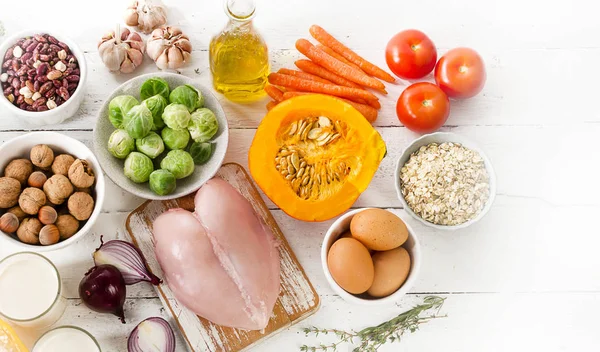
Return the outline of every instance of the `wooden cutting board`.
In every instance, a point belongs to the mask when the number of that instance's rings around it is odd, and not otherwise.
[[[265,339],[313,314],[318,310],[320,303],[319,297],[269,210],[243,167],[233,162],[222,166],[216,175],[229,183],[241,193],[252,205],[259,218],[270,227],[280,242],[279,250],[281,262],[280,294],[269,323],[264,331],[249,331],[219,326],[199,317],[182,305],[178,303],[169,287],[165,284],[156,287],[160,299],[179,327],[192,352],[233,352],[247,350]],[[164,201],[148,201],[132,212],[127,219],[126,226],[133,243],[139,247],[145,256],[152,272],[162,278],[164,276],[154,254],[154,242],[152,230],[152,223],[157,217],[168,209],[181,208],[194,211],[194,194],[174,200]]]

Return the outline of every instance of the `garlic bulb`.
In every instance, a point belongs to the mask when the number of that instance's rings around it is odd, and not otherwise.
[[[160,26],[165,25],[167,21],[166,10],[164,6],[160,0],[133,0],[125,12],[124,20],[126,24],[130,26],[137,26],[138,29],[144,33],[149,33],[156,28]]]
[[[154,30],[147,43],[147,53],[155,62],[160,69],[178,69],[191,61],[191,55],[192,47],[188,37],[177,27],[171,26],[164,26]]]
[[[116,72],[131,73],[141,64],[143,60],[144,44],[143,40],[139,34],[135,32],[131,32],[126,28],[122,30],[117,26],[116,36],[114,30],[104,36],[98,45],[99,53],[104,64],[108,67],[110,71]]]

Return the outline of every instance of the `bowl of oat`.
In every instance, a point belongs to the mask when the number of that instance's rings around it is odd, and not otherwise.
[[[477,145],[461,135],[447,132],[438,132],[425,135],[415,140],[404,150],[397,163],[395,176],[396,193],[407,212],[425,225],[444,230],[454,230],[467,227],[481,219],[490,209],[494,200],[496,191],[496,178],[491,162]]]

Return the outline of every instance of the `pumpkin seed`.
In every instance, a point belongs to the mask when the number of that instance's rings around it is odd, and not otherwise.
[[[330,143],[334,141],[340,137],[340,134],[335,133],[337,134],[332,135],[328,142],[326,143]]]
[[[300,169],[301,168],[307,167],[305,166],[307,165],[305,161],[303,161],[305,160],[301,161],[300,165]]]
[[[275,165],[277,166],[275,166],[277,170],[280,170],[281,169],[281,165],[277,164]]]
[[[294,167],[296,170],[300,169],[300,163],[299,158],[297,153],[293,153],[291,156],[291,162]]]
[[[329,143],[331,136],[329,133],[328,135],[325,139],[321,140],[317,143],[317,145],[322,146],[323,146]]]
[[[330,119],[324,116],[320,116],[318,120],[319,126],[322,127],[331,126],[331,123]]]
[[[296,132],[297,135],[301,135],[303,129],[306,125],[306,122],[303,120],[298,127],[297,131]]]
[[[286,157],[292,154],[294,152],[290,151],[285,150],[285,151],[280,152],[279,156],[282,157]]]
[[[307,137],[312,140],[317,139],[320,135],[322,131],[322,129],[317,127],[310,130]]]
[[[300,168],[297,173],[296,176],[296,178],[301,178],[304,173],[305,169],[304,168]]]
[[[317,139],[317,141],[321,141],[327,138],[330,134],[329,132],[325,132],[321,134]]]
[[[305,176],[302,181],[302,186],[306,186],[309,182],[310,181],[310,177],[309,176]]]
[[[289,164],[288,163],[287,169],[288,173],[292,175],[296,173],[294,168],[293,165]]]
[[[285,170],[281,170],[280,172],[284,177],[288,175],[288,173],[287,169],[283,169]]]
[[[291,180],[295,177],[294,176],[293,174],[287,174],[289,175],[285,176],[286,180]]]
[[[312,129],[314,124],[315,123],[309,122],[305,128],[302,133],[301,139],[304,140],[306,140],[309,133]]]
[[[293,122],[290,127],[289,134],[291,136],[295,134],[298,127],[298,125],[297,121],[295,122]]]

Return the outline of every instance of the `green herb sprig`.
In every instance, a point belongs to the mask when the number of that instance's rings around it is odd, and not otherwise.
[[[388,342],[392,343],[400,341],[402,336],[407,332],[413,333],[418,330],[420,325],[436,318],[446,317],[446,315],[439,315],[439,312],[446,298],[436,296],[428,296],[424,298],[423,303],[377,326],[366,328],[357,332],[353,330],[349,331],[334,329],[322,329],[315,327],[304,328],[303,331],[307,337],[313,333],[317,338],[320,334],[325,335],[333,334],[339,339],[331,344],[321,344],[312,346],[304,345],[300,347],[300,351],[305,352],[314,352],[321,351],[328,352],[337,351],[337,347],[345,343],[354,344],[355,339],[359,345],[354,348],[352,352],[376,352],[383,345]],[[431,314],[430,311],[436,311]]]

